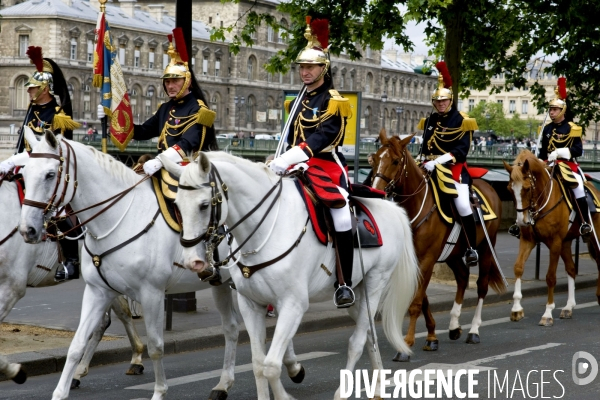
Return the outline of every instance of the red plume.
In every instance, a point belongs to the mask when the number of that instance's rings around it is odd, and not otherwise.
[[[559,77],[558,80],[557,84],[558,86],[558,91],[559,97],[563,100],[565,100],[567,96],[566,79],[565,77]]]
[[[168,34],[168,38],[169,42],[171,42],[172,44],[173,40],[173,36],[172,34]]]
[[[38,72],[43,72],[43,62],[42,49],[41,47],[33,46],[29,46],[27,51],[26,52],[27,56],[31,59],[31,63],[35,65]]]
[[[176,48],[176,49],[179,54],[182,61],[187,62],[189,61],[189,59],[185,42],[182,29],[180,27],[176,27],[178,28],[173,29],[173,35],[175,40]]]
[[[323,49],[325,49],[328,47],[329,35],[329,21],[326,19],[316,19],[312,21],[311,26],[312,33],[316,36]]]
[[[440,62],[436,63],[436,67],[441,75],[442,75],[444,82],[444,87],[447,88],[451,88],[452,86],[452,79],[446,64],[445,61],[438,61]]]

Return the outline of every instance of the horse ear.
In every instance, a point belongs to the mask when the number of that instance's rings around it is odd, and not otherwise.
[[[32,129],[27,126],[23,126],[24,132],[24,136],[27,141],[32,149],[38,144],[40,140],[39,141],[37,137],[34,133]]]
[[[529,172],[530,168],[529,160],[527,159],[526,159],[523,164],[522,171],[523,174],[525,174]]]
[[[52,131],[46,128],[44,137],[47,143],[54,149],[56,149],[58,145],[58,141],[56,137]]]
[[[162,162],[163,166],[167,171],[173,175],[178,178],[181,176],[184,167],[179,164],[174,162],[167,157],[160,157],[160,161]]]
[[[201,175],[204,175],[209,173],[210,169],[210,161],[206,155],[202,152],[200,152],[200,156],[198,158],[199,171]]]
[[[381,144],[382,145],[386,145],[388,142],[387,134],[385,128],[381,128],[380,132],[379,133],[379,140]]]
[[[504,165],[505,170],[511,174],[512,172],[513,167],[504,160],[502,160]]]
[[[404,146],[411,142],[411,141],[415,135],[415,133],[413,133],[402,139],[400,142],[401,145]]]

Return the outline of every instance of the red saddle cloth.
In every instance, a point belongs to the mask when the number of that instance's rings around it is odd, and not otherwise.
[[[345,199],[339,192],[336,186],[322,169],[313,166],[304,172],[304,177],[309,183],[309,187],[306,186],[302,179],[296,179],[295,182],[309,214],[311,223],[317,237],[322,244],[326,245],[328,242],[328,232],[326,218],[330,218],[328,214],[327,208],[324,204],[331,204],[339,207],[341,198],[345,205]],[[360,235],[361,247],[365,248],[372,247],[378,247],[382,245],[382,239],[378,227],[374,218],[366,206],[356,199],[356,197],[351,196],[351,202],[355,207],[357,218],[357,229]],[[354,240],[354,246],[358,248],[358,241],[355,233]],[[373,194],[374,192],[368,191]]]

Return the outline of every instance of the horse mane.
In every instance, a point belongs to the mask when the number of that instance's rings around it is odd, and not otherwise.
[[[525,149],[520,152],[515,159],[513,163],[513,167],[520,167],[518,168],[513,168],[511,174],[511,179],[516,183],[520,183],[524,182],[524,177],[522,171],[522,167],[526,160],[527,162],[528,160],[530,167],[536,168],[534,167],[537,165],[543,169],[543,162],[536,157],[531,151]]]
[[[121,180],[125,185],[135,185],[142,177],[129,168],[123,163],[117,160],[110,155],[102,152],[90,146],[86,146],[88,150],[92,152],[92,156],[98,163],[100,168],[109,171],[111,176]],[[71,141],[72,144],[78,143]]]

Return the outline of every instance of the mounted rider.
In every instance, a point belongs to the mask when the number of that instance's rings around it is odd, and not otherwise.
[[[299,53],[295,61],[299,66],[299,75],[307,89],[302,98],[297,98],[291,103],[287,102],[288,111],[293,108],[293,103],[299,101],[294,114],[290,116],[291,122],[287,137],[287,152],[273,160],[269,165],[271,170],[278,174],[284,174],[290,166],[304,162],[310,167],[321,168],[338,188],[338,193],[327,193],[320,197],[328,197],[327,207],[329,207],[335,230],[334,243],[337,248],[342,275],[335,284],[335,301],[338,308],[349,307],[354,304],[355,296],[352,290],[353,240],[351,214],[348,202],[348,190],[347,165],[339,146],[343,143],[347,118],[352,116],[348,100],[342,97],[334,88],[330,71],[330,62],[327,51],[328,43],[328,20],[314,20],[311,25],[310,17],[307,17],[307,27],[304,35],[308,42],[307,46]],[[313,182],[313,188],[318,188],[318,183]]]
[[[187,157],[199,151],[218,150],[218,146],[213,124],[217,114],[208,108],[207,102],[193,73],[188,64],[188,56],[181,28],[175,28],[172,35],[168,35],[170,43],[167,53],[170,57],[170,62],[166,67],[161,77],[164,89],[170,101],[160,105],[156,113],[141,125],[134,125],[134,140],[147,140],[158,137],[158,150],[162,157],[168,157],[171,161],[179,163],[188,161]],[[162,162],[156,158],[145,162],[143,168],[148,175],[152,175],[162,168]],[[106,110],[99,104],[98,109],[98,118],[104,117]],[[172,45],[174,38],[176,46]]]
[[[72,119],[73,114],[71,101],[66,81],[60,68],[52,59],[43,57],[41,47],[30,46],[26,53],[37,69],[25,84],[30,98],[30,102],[18,140],[16,153],[0,164],[0,175],[4,175],[17,167],[25,166],[29,158],[29,153],[31,149],[24,136],[24,127],[28,127],[37,135],[42,135],[47,128],[57,134],[61,133],[67,139],[73,139],[73,130],[82,126]],[[62,249],[63,269],[58,269],[55,275],[55,280],[60,281],[79,278],[79,253],[77,240],[71,240],[64,237],[59,240]],[[62,232],[70,230],[74,225],[70,218],[64,218],[57,223],[58,230]],[[58,102],[55,96],[60,97]]]
[[[538,157],[551,165],[568,165],[567,177],[563,172],[566,182],[570,183],[576,202],[581,220],[580,233],[584,241],[588,241],[592,230],[589,217],[589,209],[585,193],[583,173],[577,162],[576,158],[582,156],[583,152],[582,141],[582,128],[573,122],[573,113],[568,111],[566,99],[567,97],[566,78],[562,77],[558,79],[554,98],[550,101],[548,114],[552,121],[544,127],[541,133],[541,145],[539,149]]]
[[[441,61],[435,65],[440,73],[438,80],[438,86],[432,95],[432,101],[435,111],[427,118],[421,118],[417,128],[424,130],[422,147],[420,153],[424,168],[430,173],[437,169],[436,166],[443,166],[450,170],[456,191],[451,193],[454,197],[454,202],[462,227],[467,239],[468,246],[465,256],[465,262],[467,266],[475,266],[478,261],[478,255],[475,249],[476,243],[476,225],[470,201],[470,187],[472,180],[467,169],[466,159],[472,142],[473,131],[477,129],[477,122],[464,113],[458,111],[453,101],[452,81],[445,62]]]

